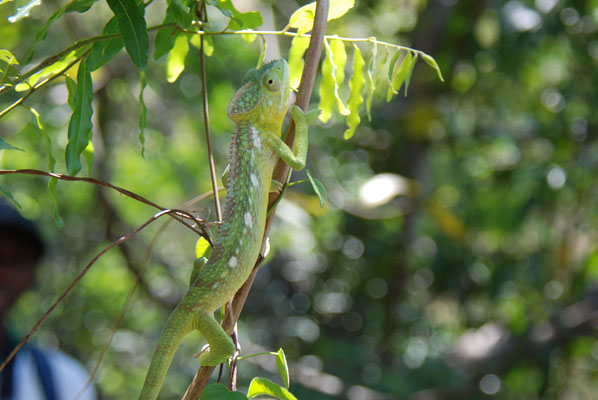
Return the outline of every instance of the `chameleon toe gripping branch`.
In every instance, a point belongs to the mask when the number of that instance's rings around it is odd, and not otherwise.
[[[156,399],[176,350],[184,336],[197,328],[209,344],[209,349],[199,356],[200,365],[214,366],[226,361],[234,353],[235,347],[231,339],[214,318],[213,313],[229,300],[243,284],[250,274],[260,252],[267,213],[268,195],[270,191],[273,169],[278,156],[293,169],[300,170],[305,166],[308,143],[308,126],[319,114],[319,109],[305,113],[297,106],[292,107],[292,116],[296,127],[293,151],[280,138],[282,125],[288,106],[290,90],[288,64],[283,58],[266,64],[248,74],[228,107],[228,115],[236,124],[230,148],[230,167],[227,179],[228,194],[226,198],[222,224],[218,232],[210,258],[204,266],[199,265],[189,289],[168,319],[159,339],[139,399],[144,400]]]

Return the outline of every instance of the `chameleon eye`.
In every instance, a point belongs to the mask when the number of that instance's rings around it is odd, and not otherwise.
[[[263,83],[269,91],[278,91],[280,88],[280,80],[278,76],[273,74],[269,75],[264,76]]]

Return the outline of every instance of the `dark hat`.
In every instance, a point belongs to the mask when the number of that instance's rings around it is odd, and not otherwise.
[[[45,247],[41,236],[36,226],[33,222],[22,217],[15,208],[8,204],[4,201],[0,200],[0,231],[8,232],[12,234],[19,234],[30,241],[33,248],[38,251],[40,257],[44,253]]]

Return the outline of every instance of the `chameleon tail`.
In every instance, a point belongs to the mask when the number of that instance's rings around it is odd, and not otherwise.
[[[187,310],[183,309],[179,306],[169,317],[161,334],[152,359],[139,400],[153,400],[157,398],[163,382],[175,353],[181,341],[193,328],[193,314]]]

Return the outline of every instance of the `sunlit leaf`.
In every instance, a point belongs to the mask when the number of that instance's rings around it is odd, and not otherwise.
[[[339,92],[339,88],[344,79],[344,68],[346,61],[346,52],[344,42],[337,39],[332,39],[330,45],[325,39],[324,43],[326,50],[327,56],[324,61],[322,68],[322,80],[319,87],[320,103],[319,107],[322,111],[319,118],[323,122],[327,122],[330,118],[332,114],[332,110],[336,104],[341,115],[348,115],[349,111],[341,99]]]
[[[375,41],[372,50],[372,54],[370,59],[368,63],[367,76],[368,88],[367,86],[366,105],[366,111],[369,121],[371,121],[371,108],[372,102],[376,87],[375,73],[375,69],[377,52],[377,44]]]
[[[15,86],[15,91],[19,92],[29,90],[41,81],[53,75],[57,74],[78,58],[80,57],[91,48],[91,44],[80,48],[69,53],[57,61],[32,75],[23,82],[20,83]]]
[[[310,182],[314,190],[314,191],[318,197],[320,202],[320,206],[323,207],[326,205],[327,199],[327,192],[323,184],[317,179],[312,176],[310,171],[306,170],[307,175]]]
[[[87,66],[90,71],[94,71],[101,67],[114,58],[120,51],[123,48],[124,44],[121,38],[115,38],[113,39],[100,41],[95,43],[92,47],[91,51],[87,59]],[[103,35],[108,35],[118,33],[119,29],[117,19],[113,16],[105,26],[102,32]]]
[[[309,43],[309,38],[297,36],[293,38],[289,52],[288,63],[290,71],[290,86],[295,89],[297,89],[300,83],[302,73],[304,66],[304,59],[303,57],[308,47]]]
[[[417,62],[418,58],[418,54],[416,52],[410,62],[404,84],[405,89],[404,92],[406,98],[408,91],[408,89],[409,85],[412,74],[414,67]]]
[[[200,237],[197,242],[195,248],[195,252],[196,258],[207,257],[209,256],[209,253],[211,249],[211,247],[209,243],[204,237]]]
[[[19,76],[19,70],[16,66],[20,65],[19,64],[14,55],[8,50],[0,49],[0,84],[11,84],[11,78],[15,78]]]
[[[392,82],[394,74],[395,66],[396,63],[398,59],[402,52],[398,48],[391,58],[388,69],[388,82]]]
[[[22,7],[18,7],[15,15],[8,17],[8,21],[12,23],[18,22],[20,20],[29,16],[31,11],[34,7],[38,6],[41,4],[41,0],[31,0],[29,3]]]
[[[144,157],[145,145],[145,129],[147,125],[147,108],[144,100],[143,93],[147,85],[146,77],[144,71],[140,71],[140,90],[138,99],[140,104],[139,127],[139,140],[142,146],[141,151],[142,158]]]
[[[358,126],[361,120],[359,114],[359,109],[363,102],[363,98],[362,93],[365,82],[364,72],[363,71],[365,64],[362,54],[358,47],[354,43],[353,66],[353,72],[349,83],[350,91],[350,97],[348,103],[348,108],[350,112],[349,116],[347,118],[348,129],[344,133],[344,139],[350,139],[353,135],[357,126]]]
[[[0,150],[12,150],[25,151],[21,149],[10,144],[0,137]]]
[[[310,32],[312,29],[315,16],[316,3],[312,2],[298,9],[291,15],[289,22],[289,28],[295,28],[299,34]],[[354,6],[355,0],[331,0],[330,3],[327,21],[339,18]]]
[[[202,36],[204,37],[204,52],[207,57],[212,56],[214,52],[214,46],[212,37],[208,35],[197,35],[193,35],[190,39],[189,41],[192,45],[198,49],[201,49],[201,40]]]
[[[186,35],[178,35],[175,40],[175,44],[172,50],[170,52],[166,64],[167,81],[171,83],[175,82],[178,78],[185,68],[185,59],[188,52],[189,48],[188,40]]]
[[[215,383],[207,386],[205,388],[201,395],[200,400],[246,400],[249,398],[242,393],[237,391],[233,392],[229,391],[228,388],[220,384]]]
[[[92,129],[92,123],[91,119],[93,112],[92,105],[93,95],[93,91],[91,75],[86,66],[85,61],[82,61],[77,76],[77,86],[74,101],[74,110],[68,125],[68,142],[65,155],[67,169],[70,175],[75,175],[81,170],[81,166],[80,156],[87,147],[91,139]]]
[[[422,56],[423,60],[430,66],[434,69],[436,70],[438,77],[441,81],[444,81],[441,71],[435,59],[427,54],[423,53]]]
[[[117,18],[119,29],[122,35],[125,47],[133,62],[138,68],[143,69],[147,63],[149,51],[149,40],[146,27],[146,22],[143,15],[143,4],[139,5],[133,0],[107,0],[109,6]]]
[[[387,101],[391,101],[390,100],[394,94],[397,94],[404,82],[409,72],[411,66],[411,62],[413,57],[411,52],[408,51],[396,70],[392,72],[392,77],[389,82],[389,87],[387,97]]]
[[[289,372],[288,365],[285,354],[282,348],[280,348],[276,356],[276,361],[278,370],[282,380],[284,387],[288,389],[290,385]]]
[[[265,378],[259,377],[255,377],[251,382],[248,391],[248,398],[252,398],[260,396],[271,396],[277,399],[282,400],[298,400],[287,389]]]

